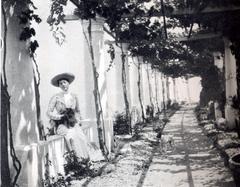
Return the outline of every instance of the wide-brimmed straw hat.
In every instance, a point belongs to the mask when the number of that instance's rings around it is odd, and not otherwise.
[[[65,79],[63,80],[67,80],[69,83],[70,84],[72,83],[75,78],[75,76],[73,74],[69,73],[63,73],[59,74],[53,77],[51,81],[51,84],[54,86],[59,87],[59,81]]]

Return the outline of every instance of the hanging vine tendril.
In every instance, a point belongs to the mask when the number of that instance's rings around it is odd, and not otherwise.
[[[113,45],[114,44],[109,44],[109,50],[108,48],[107,52],[110,56],[110,61],[108,67],[106,71],[108,72],[111,68],[113,65],[113,64],[115,57],[115,49]]]

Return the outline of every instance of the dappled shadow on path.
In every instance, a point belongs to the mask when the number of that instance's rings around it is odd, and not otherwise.
[[[86,182],[83,186],[102,186],[111,187],[116,186],[139,187],[143,186],[162,187],[185,187],[189,186],[194,187],[204,186],[209,187],[234,187],[230,172],[224,168],[224,165],[216,151],[208,140],[202,133],[201,129],[197,125],[192,109],[183,108],[172,116],[164,131],[163,136],[172,136],[175,142],[171,145],[163,138],[159,143],[156,138],[156,134],[153,130],[152,124],[149,124],[144,128],[140,139],[129,142],[124,145],[125,150],[130,150],[130,151],[120,154],[112,164],[114,165],[115,169],[96,178]]]
[[[197,122],[194,116],[192,108],[187,108],[182,110],[173,116],[170,122],[166,127],[164,131],[164,135],[172,135],[174,139],[174,147],[166,150],[162,152],[162,149],[158,148],[153,154],[152,162],[144,179],[143,186],[179,186],[186,187],[184,186],[195,187],[193,186],[219,187],[224,186],[231,187],[235,186],[230,173],[224,166],[223,162],[217,152],[217,151],[212,148],[211,144],[208,140],[202,133],[201,129],[197,126]]]
[[[154,154],[155,153],[157,148],[159,145],[159,144],[154,145],[153,143],[154,148],[153,146],[153,148],[151,154],[149,158],[148,163],[144,169],[142,173],[138,182],[137,187],[141,187],[142,186],[145,179],[147,173],[149,169],[149,167],[152,162]]]

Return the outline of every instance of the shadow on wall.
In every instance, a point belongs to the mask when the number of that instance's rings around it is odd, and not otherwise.
[[[38,141],[38,133],[36,119],[36,105],[33,81],[33,74],[32,61],[28,53],[27,49],[26,42],[20,42],[19,38],[22,26],[19,24],[19,20],[17,16],[23,9],[22,5],[16,4],[14,8],[9,5],[6,10],[7,18],[7,31],[6,58],[6,72],[8,84],[8,90],[11,97],[10,100],[11,105],[12,125],[14,141],[14,145],[24,145],[34,142]]]

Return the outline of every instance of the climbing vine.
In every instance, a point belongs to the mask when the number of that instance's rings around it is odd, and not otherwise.
[[[152,96],[152,84],[151,86],[149,71],[150,71],[149,64],[147,64],[147,70],[146,68],[147,74],[148,85],[149,91],[149,95],[151,107],[153,111],[154,114],[154,106]]]
[[[126,121],[130,124],[128,124],[129,128],[129,133],[131,133],[131,126],[130,122],[131,124],[130,114],[129,103],[127,95],[127,83],[126,66],[127,66],[126,59],[127,55],[123,50],[123,45],[122,43],[120,44],[121,52],[122,68],[122,81],[123,93],[125,105],[126,118],[129,119]]]
[[[140,104],[142,115],[142,120],[144,123],[146,119],[145,117],[143,104],[142,100],[141,89],[141,70],[140,72],[141,68],[141,63],[139,57],[137,56],[138,63],[137,67],[138,73],[138,78],[137,82],[138,88],[138,96]]]
[[[39,46],[37,40],[30,40],[36,34],[34,28],[32,28],[30,22],[34,20],[35,22],[40,23],[41,19],[34,13],[34,9],[36,9],[32,1],[28,0],[23,0],[19,1],[3,1],[1,7],[3,17],[4,29],[4,37],[3,41],[4,43],[3,62],[2,71],[3,73],[1,77],[1,88],[3,95],[1,95],[3,103],[1,105],[1,116],[3,117],[1,121],[2,136],[4,140],[4,145],[2,145],[4,151],[6,152],[1,151],[2,158],[1,162],[3,166],[3,174],[1,179],[3,185],[8,186],[17,186],[17,181],[21,171],[22,167],[21,163],[16,154],[13,141],[13,137],[11,119],[11,106],[10,101],[11,97],[8,91],[7,77],[6,72],[6,66],[7,44],[7,39],[8,25],[7,20],[10,16],[10,9],[13,8],[13,14],[16,14],[19,20],[19,24],[24,26],[20,32],[19,39],[21,41],[25,41],[29,40],[27,43],[28,45],[28,50],[30,57],[34,57],[33,56],[36,50]],[[12,180],[10,177],[10,173],[8,163],[8,140],[9,142],[10,150],[10,154],[13,162],[13,166],[16,171],[16,173]],[[18,9],[21,4],[23,9],[19,14],[19,9]],[[3,129],[7,129],[8,126],[8,132]],[[9,138],[7,137],[9,133]]]
[[[29,3],[26,9],[27,10],[22,11],[20,15],[18,16],[20,25],[23,25],[23,29],[19,36],[20,41],[23,41],[28,43],[28,47],[29,55],[32,59],[33,63],[33,74],[35,93],[36,103],[37,123],[39,134],[40,140],[44,140],[46,137],[45,138],[44,128],[41,119],[40,97],[40,93],[39,89],[40,83],[40,73],[38,69],[38,65],[35,58],[35,52],[39,45],[36,39],[32,39],[35,37],[36,33],[35,29],[33,28],[32,23],[35,22],[38,24],[42,21],[40,17],[36,14],[33,12],[38,8],[34,6],[33,2],[29,1]]]

